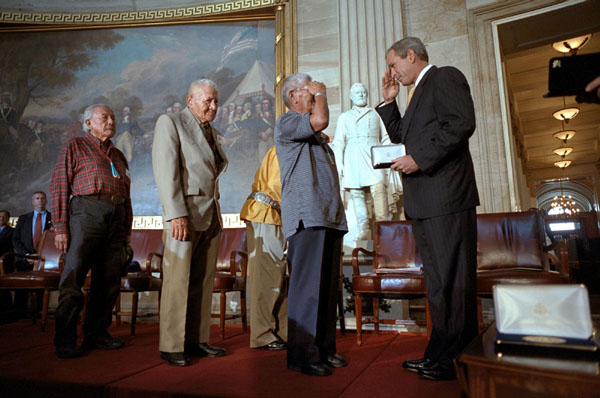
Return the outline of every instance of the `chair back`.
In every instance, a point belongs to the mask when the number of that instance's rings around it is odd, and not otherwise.
[[[477,271],[488,270],[518,268],[541,269],[548,269],[547,265],[543,258],[543,223],[540,224],[540,218],[537,210],[530,210],[522,212],[477,214]]]
[[[375,223],[373,240],[374,250],[376,254],[373,263],[373,270],[377,273],[396,273],[400,271],[420,271],[422,267],[422,260],[417,250],[412,229],[412,225],[410,221],[381,221]]]
[[[43,232],[39,245],[38,254],[39,258],[35,266],[35,270],[55,271],[59,272],[60,270],[63,253],[58,249],[56,248],[55,243],[56,232],[54,227]]]
[[[217,272],[229,272],[231,262],[230,260],[232,251],[246,251],[246,228],[227,228],[222,231],[220,243],[217,260]],[[236,260],[236,272],[241,271],[241,262]]]
[[[135,230],[135,229],[131,231],[131,236],[130,245],[134,252],[132,261],[137,261],[144,270],[145,268],[145,262],[149,253],[163,254],[164,250],[164,244],[162,239],[163,231],[162,229],[141,229]],[[158,258],[157,261],[151,261],[151,272],[160,272],[160,262]]]

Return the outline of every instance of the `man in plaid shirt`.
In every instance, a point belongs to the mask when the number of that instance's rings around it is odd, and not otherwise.
[[[54,207],[56,235],[55,244],[58,249],[66,253],[66,261],[60,282],[58,306],[56,312],[56,332],[54,340],[57,357],[62,358],[74,358],[82,355],[82,350],[77,345],[76,329],[83,302],[82,286],[85,282],[88,271],[93,270],[87,314],[82,328],[85,336],[82,348],[116,349],[122,347],[123,341],[110,335],[107,330],[112,321],[112,311],[120,290],[120,269],[122,248],[129,242],[132,222],[132,210],[130,196],[130,177],[127,162],[123,153],[116,148],[110,140],[115,134],[116,121],[113,111],[106,105],[96,104],[87,108],[84,113],[83,129],[88,135],[71,139],[61,150],[54,170],[50,187],[51,198]]]

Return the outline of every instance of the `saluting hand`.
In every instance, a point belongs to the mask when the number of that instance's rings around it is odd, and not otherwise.
[[[382,79],[382,92],[385,103],[388,104],[394,101],[399,92],[399,84],[392,76],[391,69],[387,69]]]

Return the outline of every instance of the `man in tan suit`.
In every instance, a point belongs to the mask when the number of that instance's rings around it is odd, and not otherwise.
[[[190,356],[204,356],[213,357],[225,355],[225,349],[208,345],[212,294],[217,255],[222,228],[219,204],[218,178],[226,169],[227,159],[218,142],[219,133],[208,124],[215,118],[218,105],[218,94],[215,84],[206,78],[190,83],[187,99],[187,107],[181,112],[159,116],[155,129],[152,155],[154,176],[163,210],[163,240],[165,247],[163,265],[163,282],[160,313],[160,336],[159,347],[162,359],[175,366],[188,366]]]

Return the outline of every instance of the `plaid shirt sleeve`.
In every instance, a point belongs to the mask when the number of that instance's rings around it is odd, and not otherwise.
[[[69,232],[68,225],[68,205],[71,192],[70,188],[73,175],[73,159],[72,144],[70,142],[61,149],[53,173],[51,183],[49,189],[51,198],[53,205],[53,223],[56,230],[57,234],[65,234]]]

